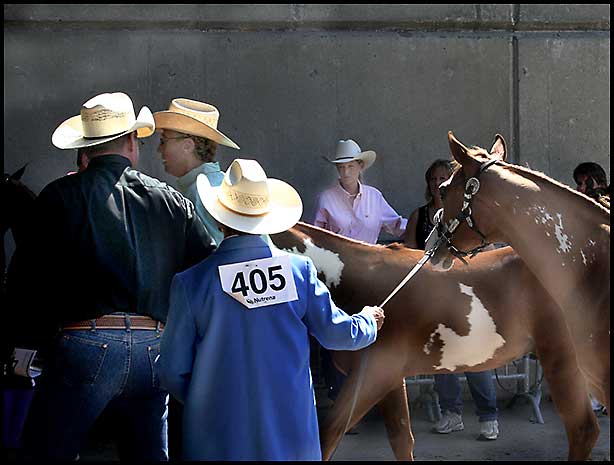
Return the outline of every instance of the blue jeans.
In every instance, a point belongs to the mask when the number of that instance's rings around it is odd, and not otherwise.
[[[496,389],[492,377],[492,371],[486,371],[482,372],[465,372],[470,391],[476,405],[476,413],[480,422],[495,420],[498,416],[498,411],[496,401]],[[462,414],[463,403],[461,395],[461,386],[459,378],[457,374],[441,374],[434,375],[435,385],[435,391],[438,393],[440,406],[442,412],[448,410],[455,413]]]
[[[132,461],[168,460],[167,428],[168,394],[159,388],[157,362],[161,332],[153,330],[105,329],[101,330],[72,330],[59,333],[40,377],[25,427],[24,436],[25,458],[64,460],[74,460],[95,421],[107,407],[121,415],[114,430],[118,435],[120,459]]]

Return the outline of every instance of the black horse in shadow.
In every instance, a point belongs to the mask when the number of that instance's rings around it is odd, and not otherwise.
[[[36,196],[21,180],[27,166],[27,164],[12,174],[4,173],[3,180],[1,184],[1,212],[0,216],[3,244],[1,257],[2,267],[1,296],[3,321],[7,323],[12,320],[12,315],[20,311],[17,304],[18,293],[11,292],[11,278],[13,270],[19,266],[20,258],[27,234],[32,232],[30,227]],[[6,357],[10,357],[13,347],[11,347],[13,340],[11,334],[14,329],[10,327],[10,323],[5,325],[2,340],[2,363],[6,362]],[[10,260],[7,261],[4,240],[9,230],[11,231],[15,245],[15,250]]]
[[[1,189],[2,207],[0,218],[3,241],[8,231],[11,230],[16,247],[23,243],[25,236],[28,231],[28,223],[33,208],[36,195],[24,184],[20,180],[27,166],[27,164],[12,174],[4,173]],[[2,263],[2,289],[3,297],[6,290],[6,275],[7,271],[6,254],[3,244],[1,257]]]

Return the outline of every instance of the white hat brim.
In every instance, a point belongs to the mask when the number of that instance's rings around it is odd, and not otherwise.
[[[240,147],[228,137],[218,130],[208,125],[203,122],[182,113],[166,111],[155,112],[153,116],[158,129],[167,129],[183,133],[206,138],[226,146],[236,149],[240,149]]]
[[[83,137],[83,128],[80,115],[72,117],[63,122],[54,132],[52,136],[52,141],[53,145],[60,149],[75,149],[98,145],[111,141],[136,130],[138,138],[143,138],[151,136],[155,131],[155,122],[152,114],[148,107],[144,106],[141,109],[135,122],[132,127],[121,133],[106,137],[92,139]]]
[[[325,158],[328,161],[335,164],[340,164],[347,163],[353,161],[360,160],[364,162],[363,170],[369,168],[374,162],[376,158],[376,152],[372,151],[365,151],[357,155],[353,158],[349,159],[342,159],[340,160],[336,159],[332,160]]]
[[[299,221],[303,210],[302,201],[297,191],[290,185],[280,180],[268,178],[267,182],[270,194],[270,209],[268,213],[260,215],[246,215],[237,213],[224,206],[218,199],[219,186],[215,187],[211,186],[205,174],[200,174],[197,178],[197,188],[202,204],[215,220],[235,230],[253,234],[274,234],[288,230]]]

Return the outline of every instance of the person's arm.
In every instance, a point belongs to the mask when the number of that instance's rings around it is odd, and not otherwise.
[[[307,302],[307,309],[304,318],[310,332],[324,348],[335,350],[360,350],[376,341],[378,329],[383,323],[384,313],[380,307],[364,307],[362,311],[354,315],[349,315],[335,305],[326,286],[317,277],[317,273],[311,260],[307,258],[305,262],[305,273],[308,278],[306,282]]]
[[[313,223],[314,225],[328,230],[330,229],[329,224],[329,211],[327,207],[327,202],[324,196],[320,195],[318,199],[318,204]]]
[[[403,240],[405,246],[415,249],[417,248],[417,230],[418,212],[418,208],[412,212],[409,218],[405,233]]]
[[[381,219],[383,226],[388,233],[398,237],[402,237],[406,230],[408,220],[400,215],[392,208],[381,194],[380,203]]]
[[[196,325],[185,290],[185,286],[179,276],[176,275],[172,282],[170,294],[170,306],[167,320],[160,343],[160,357],[158,361],[159,373],[161,386],[168,391],[180,402],[184,404],[191,378],[195,354],[195,343],[197,334]]]

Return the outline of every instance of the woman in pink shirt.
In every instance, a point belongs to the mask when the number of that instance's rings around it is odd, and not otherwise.
[[[377,242],[382,227],[392,235],[403,238],[408,220],[399,215],[387,202],[380,191],[360,182],[360,173],[372,165],[376,158],[375,151],[362,151],[358,144],[351,139],[338,141],[335,160],[326,160],[335,164],[339,173],[339,182],[320,194],[314,222],[315,225],[347,237],[373,244]],[[328,398],[335,401],[345,377],[333,366],[328,350],[321,348],[322,366],[328,389]],[[356,434],[355,428],[347,433]]]
[[[382,228],[394,236],[403,237],[408,220],[398,214],[388,203],[378,189],[361,183],[360,174],[372,165],[376,158],[376,153],[372,151],[363,151],[354,140],[339,140],[337,147],[336,158],[330,161],[336,165],[339,173],[339,182],[320,194],[314,222],[315,225],[347,237],[370,243],[376,243]]]

